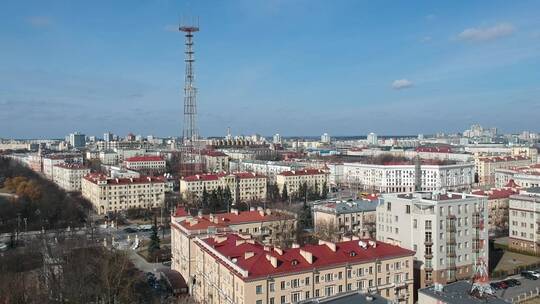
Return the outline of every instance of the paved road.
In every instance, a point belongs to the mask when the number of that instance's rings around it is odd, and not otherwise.
[[[147,272],[152,272],[157,275],[160,270],[163,269],[169,269],[171,268],[160,263],[150,263],[148,262],[143,258],[134,251],[136,250],[128,249],[128,254],[130,259],[134,264],[137,268],[146,273]]]

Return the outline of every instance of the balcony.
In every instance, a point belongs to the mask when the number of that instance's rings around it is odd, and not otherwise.
[[[425,265],[424,268],[425,271],[428,272],[432,272],[433,270],[432,266],[430,265]]]
[[[425,240],[425,245],[428,246],[432,246],[433,244],[432,238],[428,238],[426,239]]]
[[[433,258],[433,254],[431,253],[425,253],[424,257],[427,259],[432,259]]]
[[[448,224],[446,228],[446,231],[449,233],[454,233],[456,232],[456,228],[455,224]]]
[[[448,251],[447,253],[447,257],[455,257],[456,255],[456,253],[453,249],[452,251]]]
[[[456,237],[453,235],[449,235],[446,240],[447,240],[447,244],[456,244]]]

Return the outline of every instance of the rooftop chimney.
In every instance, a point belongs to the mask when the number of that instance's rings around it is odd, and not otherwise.
[[[331,251],[336,252],[336,244],[334,243],[322,240],[319,240],[319,245],[326,245]]]
[[[314,263],[313,262],[313,257],[312,253],[302,249],[300,249],[300,253],[303,258],[310,264]]]

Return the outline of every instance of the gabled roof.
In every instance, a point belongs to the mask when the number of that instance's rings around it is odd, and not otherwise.
[[[248,240],[236,234],[228,234],[207,238],[202,240],[221,255],[249,274],[242,279],[248,279],[306,271],[348,264],[356,264],[388,259],[410,256],[415,255],[414,251],[378,241],[373,241],[376,246],[368,245],[363,249],[357,240],[336,243],[313,245],[307,245],[297,248],[278,250],[272,249],[252,240]],[[221,264],[228,266],[227,262],[217,258]],[[209,248],[203,248],[207,253]],[[274,266],[271,260],[276,261]],[[414,267],[411,263],[408,267]],[[335,245],[335,250],[331,248]]]
[[[273,221],[283,219],[293,219],[293,216],[282,213],[270,212],[262,210],[256,210],[252,211],[243,211],[212,214],[213,215],[207,214],[200,216],[194,217],[192,221],[187,219],[179,223],[180,225],[189,230],[196,230],[207,229],[210,227],[215,227],[217,228],[246,223]]]

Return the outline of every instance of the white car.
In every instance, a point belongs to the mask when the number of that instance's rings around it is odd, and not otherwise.
[[[0,251],[6,251],[8,249],[8,245],[5,243],[0,243]]]

